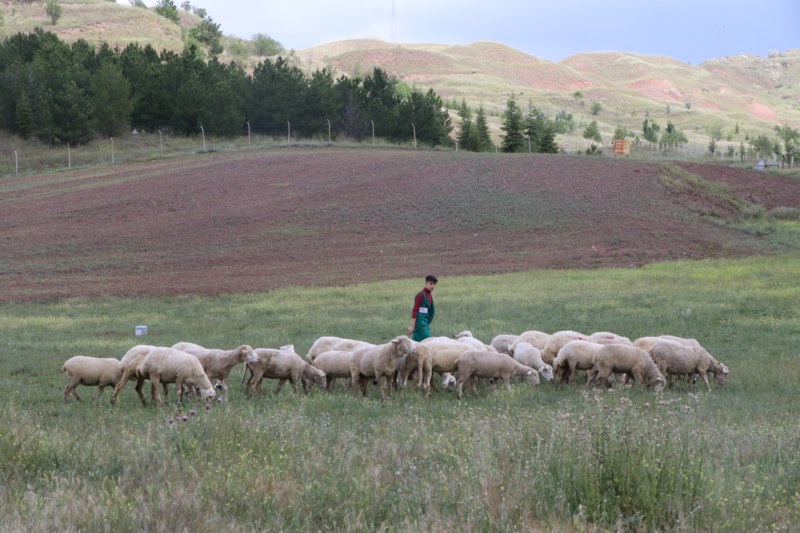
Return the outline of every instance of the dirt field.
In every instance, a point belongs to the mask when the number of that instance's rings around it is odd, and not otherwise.
[[[688,171],[710,182],[723,182],[734,196],[767,207],[800,207],[800,183],[780,176],[711,165],[650,163],[587,157],[478,154],[365,148],[297,148],[245,153],[216,154],[0,180],[0,301],[46,300],[67,297],[199,294],[256,291],[292,285],[335,285],[436,274],[442,277],[466,274],[488,274],[543,268],[633,267],[651,262],[683,258],[722,257],[769,252],[768,246],[756,237],[720,228],[706,216],[729,217],[737,215],[729,201],[695,188],[674,185]]]

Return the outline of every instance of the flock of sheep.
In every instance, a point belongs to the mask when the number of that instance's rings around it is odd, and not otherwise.
[[[410,378],[428,396],[433,385],[432,376],[439,373],[444,387],[455,386],[459,400],[466,383],[477,397],[476,378],[502,379],[508,387],[513,376],[537,386],[541,379],[574,384],[578,370],[586,372],[587,382],[611,387],[613,382],[643,384],[657,392],[664,390],[666,379],[684,376],[693,384],[700,377],[710,391],[709,372],[720,385],[726,381],[729,370],[706,351],[697,340],[672,336],[644,337],[633,340],[606,331],[586,335],[572,331],[561,331],[551,334],[529,330],[518,335],[498,335],[487,344],[474,337],[468,330],[453,337],[433,337],[418,343],[403,335],[381,344],[329,336],[317,338],[304,359],[295,352],[293,345],[255,349],[245,344],[233,350],[211,349],[189,342],[181,342],[169,347],[136,345],[120,359],[73,356],[61,368],[70,380],[64,392],[65,403],[71,395],[80,400],[76,386],[97,386],[99,397],[107,385],[115,387],[110,403],[115,402],[126,383],[135,378],[135,389],[143,405],[147,405],[142,389],[146,380],[151,381],[151,402],[162,404],[161,388],[167,395],[167,384],[174,383],[180,401],[185,392],[207,399],[215,397],[215,386],[227,391],[230,372],[239,362],[246,366],[243,380],[249,393],[260,393],[263,379],[278,379],[277,392],[289,381],[295,392],[299,383],[305,393],[313,384],[331,391],[337,378],[349,379],[354,392],[366,396],[369,382],[379,384],[382,400],[390,395],[393,388],[406,386]]]

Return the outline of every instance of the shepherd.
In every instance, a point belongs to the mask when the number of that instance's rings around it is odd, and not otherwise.
[[[432,293],[438,281],[436,277],[432,275],[427,275],[425,279],[425,284],[422,290],[416,295],[412,309],[411,320],[408,330],[414,341],[422,341],[423,339],[431,337],[430,325],[434,318],[434,305]]]

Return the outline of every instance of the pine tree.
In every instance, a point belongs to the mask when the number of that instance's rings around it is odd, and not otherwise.
[[[527,148],[523,132],[523,116],[512,93],[512,95],[507,102],[507,107],[504,116],[504,120],[501,126],[501,130],[505,132],[501,145],[501,150],[507,153],[520,152]]]
[[[459,131],[457,138],[458,144],[463,150],[477,151],[476,147],[474,146],[473,139],[475,139],[473,128],[471,111],[464,100],[459,106],[458,115],[461,120]]]
[[[477,140],[477,151],[492,151],[494,147],[489,131],[488,124],[485,112],[482,106],[480,106],[477,112],[474,128],[474,133]]]
[[[22,92],[17,101],[15,113],[15,123],[16,133],[23,139],[27,139],[32,135],[34,127],[33,120],[33,111],[29,100],[26,94]]]

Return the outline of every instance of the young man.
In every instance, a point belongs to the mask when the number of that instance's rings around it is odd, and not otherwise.
[[[434,275],[428,275],[425,279],[425,284],[423,289],[416,295],[412,311],[411,322],[408,328],[408,333],[413,335],[413,341],[419,341],[432,336],[429,327],[434,317],[434,304],[432,294],[438,280]]]

